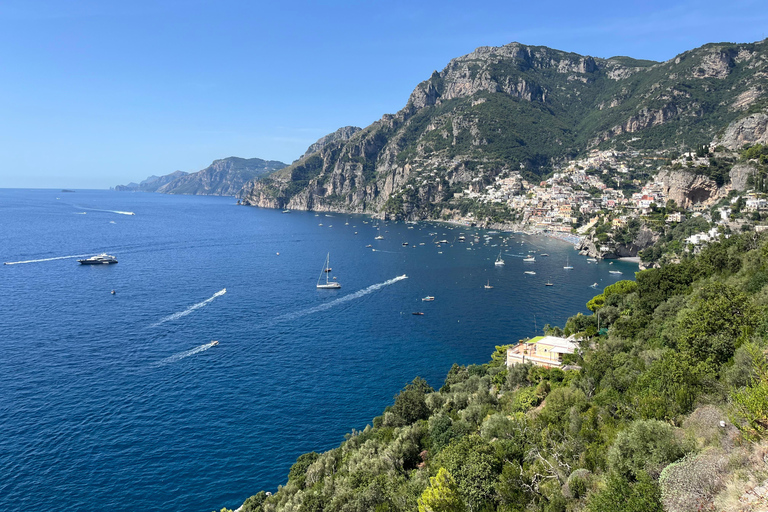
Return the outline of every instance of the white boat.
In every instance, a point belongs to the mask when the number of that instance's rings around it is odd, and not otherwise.
[[[81,265],[93,265],[110,264],[114,264],[118,263],[117,259],[114,256],[104,253],[85,259],[77,260]]]
[[[504,260],[501,257],[501,250],[496,260],[495,261],[495,265],[498,266],[504,266],[505,264]]]
[[[329,280],[330,269],[329,260],[329,253],[328,253],[325,264],[322,270],[316,286],[319,289],[337,289],[341,288],[340,283],[333,281]],[[325,283],[321,282],[323,275],[325,275]]]
[[[562,267],[566,270],[572,270],[573,268],[569,263],[569,258],[567,254],[567,257],[566,266]]]
[[[620,271],[612,271],[614,270],[608,272],[611,274],[615,274],[619,275],[623,273]]]
[[[536,272],[534,271],[526,271],[523,273],[530,275],[536,275]]]
[[[494,286],[490,285],[489,279],[486,285],[484,285],[485,290],[486,289],[492,289],[493,287]]]
[[[596,282],[589,286],[592,288],[596,289],[598,287],[598,283]]]
[[[219,341],[215,340],[211,342],[211,346],[215,346],[219,344]]]
[[[548,280],[545,284],[545,286],[553,286],[553,282],[552,284],[551,280]]]
[[[433,296],[427,296],[423,298],[422,297],[422,301],[434,301],[435,299],[435,297]]]
[[[587,261],[590,262],[597,263],[597,259],[595,258],[588,258]]]
[[[535,256],[533,256],[529,255],[528,257],[524,258],[523,259],[524,262],[535,262]]]
[[[375,240],[382,240],[385,238],[381,235],[379,235],[375,237]]]

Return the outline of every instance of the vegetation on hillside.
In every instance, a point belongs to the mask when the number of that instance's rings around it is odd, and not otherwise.
[[[740,498],[748,488],[768,479],[768,426],[768,238],[744,232],[709,246],[694,258],[637,273],[635,281],[622,281],[610,286],[588,304],[593,314],[572,316],[563,328],[544,328],[552,334],[572,335],[582,340],[579,352],[567,357],[574,370],[546,369],[529,365],[505,366],[506,346],[499,346],[487,365],[453,366],[439,391],[417,377],[394,397],[394,403],[362,431],[353,431],[339,447],[328,452],[303,454],[291,468],[287,483],[273,495],[259,493],[245,501],[242,512],[301,511],[584,511],[596,512],[629,511],[760,510]]]

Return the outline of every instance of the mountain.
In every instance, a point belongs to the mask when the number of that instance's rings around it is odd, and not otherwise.
[[[237,195],[246,183],[258,177],[285,167],[284,163],[277,161],[268,161],[257,158],[246,159],[235,157],[231,157],[213,161],[206,169],[193,173],[178,171],[162,177],[152,176],[137,185],[117,186],[114,190],[123,191],[139,191],[172,194],[201,195]]]
[[[155,192],[160,188],[180,177],[188,175],[188,173],[179,170],[167,175],[161,176],[151,176],[138,184],[134,183],[130,183],[127,185],[119,185],[115,187],[115,191],[130,191]]]
[[[242,193],[245,203],[262,207],[378,213],[405,218],[440,217],[447,200],[466,189],[478,192],[492,183],[495,178],[517,172],[533,182],[555,169],[560,163],[594,148],[655,152],[691,148],[714,141],[732,147],[765,140],[768,117],[768,42],[745,44],[715,43],[682,53],[670,61],[658,62],[621,57],[603,59],[541,47],[514,43],[501,47],[483,47],[456,59],[415,88],[402,111],[387,115],[344,140],[331,141],[289,166],[248,184]]]

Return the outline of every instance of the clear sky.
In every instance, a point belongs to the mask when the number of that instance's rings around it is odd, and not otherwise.
[[[602,57],[622,55],[662,61],[708,42],[752,42],[768,37],[768,9],[765,0],[620,1],[576,2],[569,0],[531,1],[505,0],[463,1],[342,1],[120,0],[1,0],[0,5],[0,187],[101,188],[180,170],[196,172],[215,159],[234,155],[292,162],[316,139],[345,125],[364,126],[403,107],[415,85],[446,65],[449,60],[481,46],[500,46],[514,41]]]

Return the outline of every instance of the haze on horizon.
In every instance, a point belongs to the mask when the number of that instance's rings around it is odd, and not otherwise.
[[[361,5],[355,2],[296,2],[287,7],[265,2],[142,0],[128,4],[87,0],[62,3],[51,0],[9,0],[0,5],[2,64],[0,68],[0,188],[104,188],[178,170],[195,172],[219,158],[234,156],[291,162],[300,156],[312,142],[344,125],[364,126],[403,107],[414,87],[455,58],[482,46],[500,46],[514,41],[599,57],[624,56],[661,61],[709,42],[750,42],[765,39],[768,18],[763,1],[736,0],[726,5],[713,1],[592,2],[587,6],[559,0],[546,4],[492,1],[471,7],[459,2],[378,2]]]

